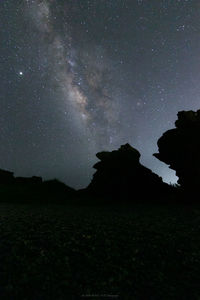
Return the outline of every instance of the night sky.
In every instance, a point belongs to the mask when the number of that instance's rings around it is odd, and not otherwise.
[[[117,149],[120,145],[128,142],[140,151],[142,164],[150,168],[168,182],[176,182],[175,173],[151,155],[157,151],[157,140],[167,130],[173,127],[179,110],[196,110],[200,108],[200,0],[19,0],[0,0],[0,168],[14,171],[16,176],[41,176],[46,179],[56,178],[75,188],[84,187],[89,183],[94,172],[93,165],[97,160],[95,154],[100,151]]]

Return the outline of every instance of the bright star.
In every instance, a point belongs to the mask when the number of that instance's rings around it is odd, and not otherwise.
[[[21,70],[19,73],[20,76],[23,76],[23,72]]]

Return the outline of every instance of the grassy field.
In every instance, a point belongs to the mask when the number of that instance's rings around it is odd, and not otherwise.
[[[129,208],[118,206],[114,208],[97,206],[50,205],[0,204],[0,299],[7,299],[101,299],[105,298],[132,299],[200,299],[200,205],[187,206],[183,205],[139,205]]]

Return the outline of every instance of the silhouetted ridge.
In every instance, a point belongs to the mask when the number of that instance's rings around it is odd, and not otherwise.
[[[176,128],[166,131],[163,135],[158,141],[158,145],[159,153],[155,153],[154,156],[159,159],[159,160],[168,164],[170,168],[176,171],[176,175],[179,177],[178,182],[183,188],[187,190],[194,191],[199,190],[200,182],[200,110],[195,111],[182,111],[178,113],[178,119],[175,123]]]
[[[57,202],[62,201],[62,202],[70,198],[75,192],[75,190],[56,179],[45,181],[40,177],[35,176],[29,177],[14,177],[14,173],[0,169],[0,201],[24,201],[22,202],[38,201],[46,203],[53,201],[57,203]]]
[[[53,180],[44,181],[43,184],[43,188],[47,190],[52,193],[73,193],[75,190],[72,188],[63,183],[56,179],[51,179]]]
[[[14,173],[9,171],[0,169],[0,184],[10,184],[14,182]]]
[[[14,180],[15,178],[15,182],[16,184],[25,185],[35,185],[42,184],[43,181],[41,177],[35,176],[31,176],[33,177],[15,177]]]
[[[140,164],[139,160],[140,158],[140,153],[136,149],[132,147],[128,144],[124,144],[119,149],[111,152],[100,152],[95,155],[101,160],[95,164],[94,167],[97,170],[93,177],[93,178],[86,191],[100,195],[107,195],[117,197],[129,196],[134,197],[142,196],[151,194],[154,195],[158,193],[165,188],[167,185],[163,183],[161,177],[155,174],[149,169]]]

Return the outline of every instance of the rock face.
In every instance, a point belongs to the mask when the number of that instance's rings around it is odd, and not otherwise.
[[[167,131],[163,135],[158,141],[159,153],[154,154],[155,157],[169,165],[170,168],[176,171],[176,174],[179,178],[178,183],[185,189],[190,191],[199,189],[200,183],[200,109],[196,112],[192,111],[182,111],[178,113],[178,119],[175,123],[176,128]]]
[[[90,192],[100,195],[119,196],[119,197],[128,196],[143,196],[151,193],[155,194],[166,186],[162,181],[160,177],[147,168],[140,164],[139,160],[140,156],[139,152],[128,144],[123,145],[117,150],[110,152],[100,152],[95,155],[101,160],[95,164],[94,167],[97,171],[96,171],[90,184],[87,189]]]

